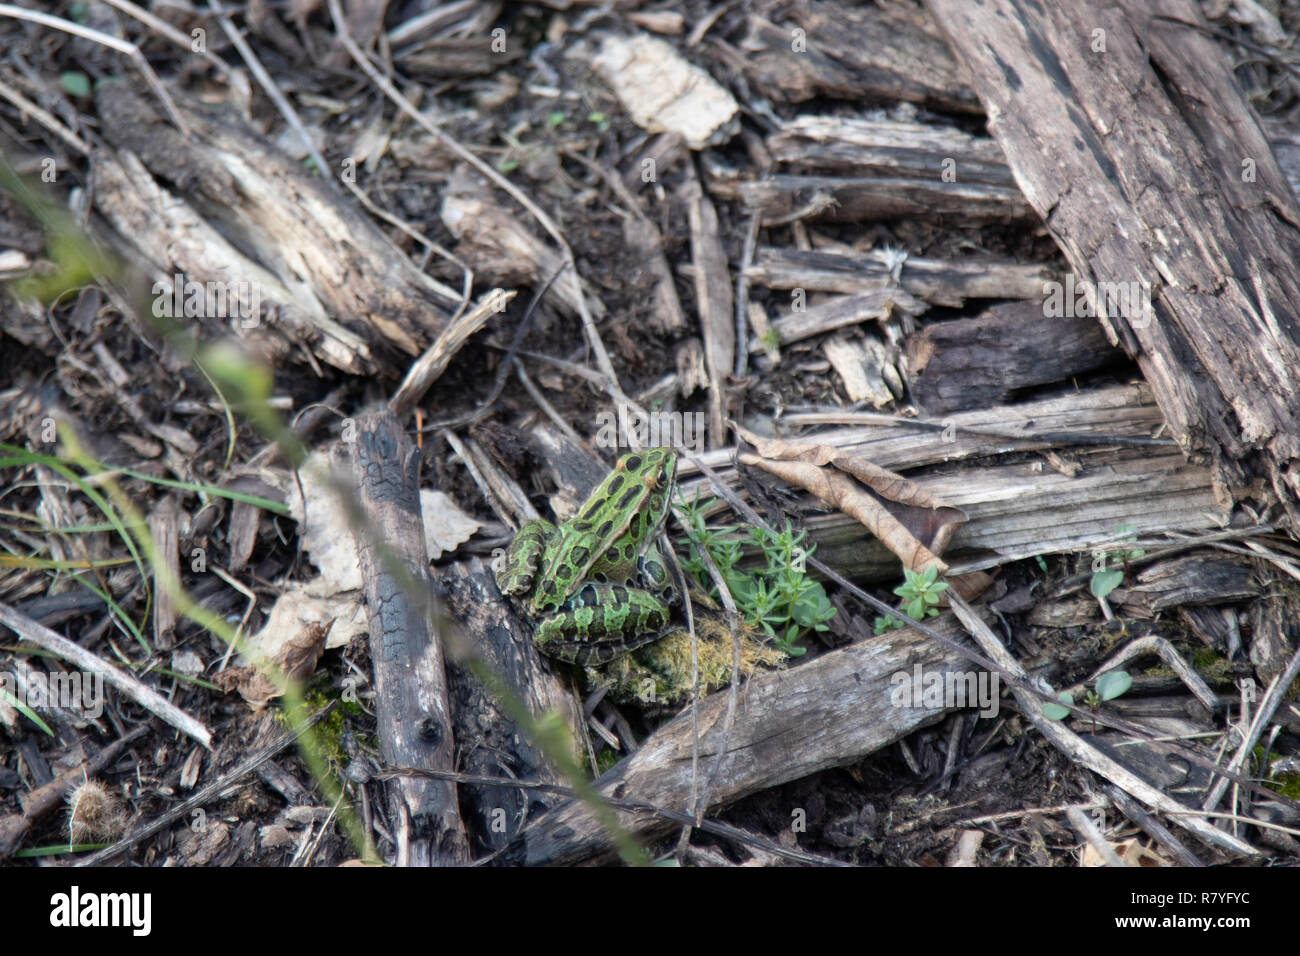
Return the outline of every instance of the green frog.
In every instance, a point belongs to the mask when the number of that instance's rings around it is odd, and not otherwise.
[[[545,520],[530,520],[520,528],[494,575],[502,593],[515,599],[536,624],[534,638],[543,654],[581,665],[602,664],[659,638],[667,628],[677,595],[668,566],[657,542],[675,486],[677,455],[668,448],[655,448],[622,456],[611,473],[596,488],[573,517],[557,526]]]

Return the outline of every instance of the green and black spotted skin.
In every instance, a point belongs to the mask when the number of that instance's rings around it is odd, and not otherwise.
[[[571,519],[558,527],[546,521],[527,522],[518,532],[496,577],[502,593],[516,598],[527,613],[536,620],[535,638],[545,654],[582,664],[601,663],[657,638],[667,626],[676,596],[667,564],[655,541],[663,525],[675,485],[677,457],[670,449],[656,448],[624,455]]]

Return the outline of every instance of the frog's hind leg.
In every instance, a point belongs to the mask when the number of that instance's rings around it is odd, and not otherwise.
[[[670,608],[655,594],[640,588],[621,585],[587,582],[563,603],[559,612],[540,621],[535,628],[535,638],[543,652],[551,656],[579,663],[600,663],[654,640],[668,627]]]
[[[615,643],[608,642],[592,644],[580,641],[554,640],[543,646],[544,653],[553,658],[586,667],[605,664],[620,656],[659,639],[667,633],[667,629],[662,632],[654,632],[642,635],[632,640],[626,640]]]

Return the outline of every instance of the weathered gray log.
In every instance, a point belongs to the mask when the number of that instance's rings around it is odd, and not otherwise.
[[[583,715],[577,698],[566,688],[564,679],[549,669],[528,637],[530,630],[522,626],[496,588],[490,569],[477,559],[451,565],[435,577],[445,609],[457,619],[472,643],[472,653],[499,679],[503,687],[536,719],[557,713],[574,740],[582,739]],[[486,687],[463,662],[454,662],[447,668],[461,772],[493,777],[510,777],[559,784],[565,783],[509,715],[495,688]],[[492,851],[505,846],[525,824],[560,801],[555,794],[506,786],[462,786],[459,799],[465,817],[478,820],[476,830]]]
[[[1127,0],[1102,8],[1083,0],[1040,5],[998,0],[973,5],[960,0],[925,0],[973,76],[973,83],[1021,188],[1051,229],[1079,279],[1114,289],[1133,284],[1149,292],[1150,306],[1126,309],[1102,302],[1099,317],[1111,338],[1137,358],[1175,437],[1187,448],[1209,449],[1215,457],[1216,473],[1239,498],[1260,493],[1248,487],[1259,478],[1278,496],[1294,524],[1300,517],[1300,338],[1296,303],[1300,301],[1300,210],[1229,64],[1214,40],[1183,24],[1202,24],[1200,10],[1188,0]]]
[[[929,324],[906,340],[904,351],[908,384],[919,407],[929,414],[942,414],[958,409],[973,409],[1006,402],[1020,389],[1062,381],[1125,359],[1108,341],[1101,327],[1091,317],[1048,317],[1039,302],[1024,301],[995,305],[975,317]]]
[[[96,150],[90,159],[99,185],[94,194],[97,209],[120,235],[119,242],[145,264],[149,275],[169,284],[177,272],[198,283],[217,283],[241,291],[227,309],[239,321],[213,316],[209,319],[242,336],[275,362],[305,344],[320,361],[357,374],[398,373],[440,333],[458,296],[423,274],[372,223],[253,130],[196,108],[185,110],[194,135],[187,140],[162,120],[154,103],[142,101],[122,81],[104,83],[95,90],[102,134],[116,149]]]
[[[729,734],[723,734],[727,694],[713,694],[698,704],[699,774],[707,774],[721,747],[725,755],[710,791],[715,807],[824,769],[853,762],[943,717],[944,707],[921,696],[929,681],[944,683],[971,673],[971,665],[958,653],[907,627],[897,632],[831,652],[801,666],[752,679],[741,692],[743,701]],[[692,814],[691,794],[705,788],[701,780],[692,788],[692,716],[688,710],[652,734],[638,751],[595,781],[601,795]],[[602,829],[590,805],[569,800],[526,829],[499,860],[504,863],[539,865],[569,864],[606,858],[613,852],[609,834]],[[660,836],[680,824],[648,811],[617,813],[622,825],[644,841]],[[962,632],[950,614],[926,622],[947,636],[956,637]],[[921,686],[912,687],[919,668]]]
[[[387,766],[454,771],[455,749],[441,642],[432,631],[430,606],[420,598],[431,593],[418,483],[419,454],[386,405],[360,419],[353,468],[367,525],[375,534],[360,537],[360,559],[369,620],[370,649],[374,667],[377,704],[377,725],[381,753]],[[399,776],[387,788],[398,866],[454,865],[468,861],[468,848],[460,818],[455,785],[442,780]],[[422,590],[414,596],[376,548],[387,548],[387,557],[399,563],[404,576]]]

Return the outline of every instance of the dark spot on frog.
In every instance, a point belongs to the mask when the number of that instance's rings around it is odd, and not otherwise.
[[[640,492],[639,487],[634,486],[626,491],[617,501],[616,506],[617,510],[622,510],[628,507],[636,498]]]
[[[612,529],[612,521],[607,521],[602,523],[596,531],[596,537],[602,539],[608,535]]]
[[[571,560],[574,564],[581,565],[586,563],[589,557],[590,553],[589,549],[582,547],[576,547],[571,554]]]
[[[626,469],[632,471],[639,469],[643,459],[639,456],[634,455],[625,460],[625,465]]]
[[[619,562],[620,554],[617,547],[611,547],[606,553],[605,557],[608,562],[613,563]]]

